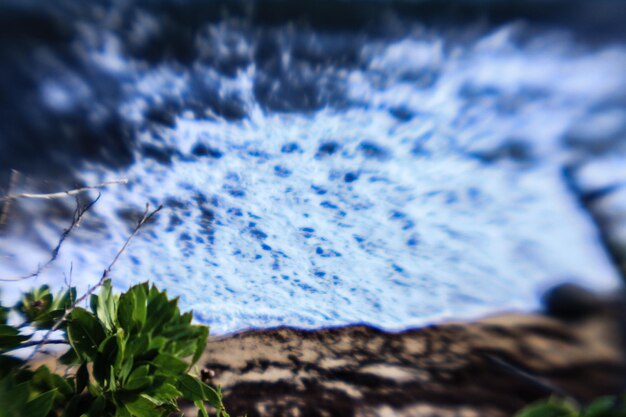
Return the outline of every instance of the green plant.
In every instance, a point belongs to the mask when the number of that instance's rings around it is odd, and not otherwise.
[[[527,407],[518,413],[515,417],[626,417],[626,405],[624,398],[606,397],[601,397],[592,402],[588,407],[581,408],[572,402],[555,397],[538,402]]]
[[[205,400],[215,409],[217,416],[229,417],[223,406],[220,388],[214,389],[189,373],[203,351],[208,335],[208,327],[192,324],[192,313],[180,313],[176,299],[170,300],[165,293],[145,283],[134,286],[120,295],[114,294],[109,280],[105,280],[98,295],[91,295],[90,309],[77,306],[76,291],[73,287],[55,296],[44,286],[23,295],[21,301],[11,309],[0,307],[0,417],[102,416],[137,417],[166,416],[179,411],[178,399],[192,401],[199,409],[202,416],[209,416],[204,405]],[[28,347],[38,349],[45,344],[69,344],[69,350],[58,360],[69,368],[64,377],[50,371],[45,365],[31,370],[29,361],[19,359],[11,355],[14,351]],[[22,320],[17,326],[8,324],[11,310]],[[60,338],[51,339],[51,334],[62,333]]]

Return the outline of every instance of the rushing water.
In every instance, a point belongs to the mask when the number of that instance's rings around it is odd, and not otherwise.
[[[80,110],[91,124],[110,109],[134,138],[127,159],[135,161],[115,169],[97,162],[86,162],[75,174],[84,184],[128,177],[130,185],[107,188],[82,227],[63,245],[59,259],[36,280],[61,286],[72,265],[73,282],[84,288],[97,281],[101,271],[114,256],[146,202],[166,205],[158,220],[144,229],[117,265],[111,278],[118,289],[148,279],[182,297],[182,303],[217,332],[285,324],[306,327],[366,322],[392,329],[514,308],[527,310],[537,307],[540,293],[558,281],[575,281],[601,290],[614,287],[619,282],[588,213],[580,207],[564,180],[564,167],[585,161],[584,185],[605,184],[608,176],[623,180],[624,159],[613,154],[610,164],[589,150],[606,138],[625,136],[626,43],[585,44],[567,31],[518,21],[491,26],[472,22],[455,29],[416,22],[386,23],[393,36],[370,36],[363,32],[326,31],[286,24],[258,29],[237,19],[207,23],[192,41],[193,60],[151,59],[129,51],[125,42],[138,42],[160,28],[148,13],[138,15],[128,39],[101,23],[80,26],[81,39],[72,49],[89,71],[80,73],[61,67],[38,76],[37,99],[45,111],[63,118]],[[68,216],[41,217],[47,203],[26,201],[13,208],[34,217],[19,224],[0,242],[1,270],[5,276],[27,273],[45,260]],[[4,292],[15,295],[18,286],[3,285]],[[106,87],[92,76],[104,73]]]

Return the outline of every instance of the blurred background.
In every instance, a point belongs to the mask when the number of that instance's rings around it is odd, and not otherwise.
[[[126,178],[129,183],[101,189],[102,196],[63,245],[56,261],[35,280],[1,284],[3,298],[14,299],[20,291],[45,282],[61,289],[72,270],[73,283],[84,289],[96,282],[141,216],[146,202],[165,205],[157,220],[144,229],[113,271],[113,284],[119,289],[148,279],[175,296],[216,334],[283,324],[307,328],[363,322],[393,330],[455,318],[468,318],[504,310],[533,311],[547,287],[570,281],[601,292],[618,288],[626,267],[626,8],[623,0],[599,0],[253,1],[5,0],[0,3],[0,184],[5,193],[61,191]],[[20,277],[45,263],[74,212],[74,199],[15,200],[0,230],[0,278]]]

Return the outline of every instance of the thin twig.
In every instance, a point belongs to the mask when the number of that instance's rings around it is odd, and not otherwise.
[[[86,186],[81,188],[65,191],[55,193],[45,194],[40,194],[24,193],[12,195],[8,195],[4,197],[0,198],[0,201],[13,200],[21,198],[40,199],[52,199],[65,197],[79,194],[87,191],[106,187],[110,185],[121,184],[127,184],[129,179],[120,179],[104,182],[96,185],[90,186]]]
[[[49,266],[55,261],[65,240],[76,227],[78,227],[81,220],[84,215],[100,198],[102,194],[98,194],[98,197],[86,205],[82,207],[78,201],[73,216],[72,222],[68,228],[64,230],[55,248],[52,250],[50,258],[43,264],[38,266],[37,270],[27,275],[16,277],[4,278],[0,278],[0,282],[15,281],[19,281],[36,277],[39,275]]]
[[[0,226],[5,225],[14,199],[10,198],[2,198],[6,201],[3,206],[2,211],[0,215]],[[19,172],[16,170],[11,170],[11,175],[9,185],[7,192],[7,196],[11,195],[12,190],[16,187],[19,177]]]
[[[492,354],[487,354],[486,357],[504,370],[528,382],[546,393],[547,395],[556,394],[562,397],[570,400],[577,404],[576,400],[567,392],[563,389],[522,369],[521,369],[506,361]]]
[[[54,323],[54,324],[46,334],[42,340],[43,342],[47,341],[51,334],[61,326],[67,319],[74,309],[83,301],[92,294],[102,285],[108,277],[112,269],[115,265],[122,254],[126,249],[132,240],[139,231],[143,225],[153,218],[164,206],[161,205],[150,213],[149,210],[149,204],[147,204],[142,218],[138,222],[134,230],[128,237],[111,262],[105,270],[97,284],[90,288],[81,296],[77,298],[73,304],[66,310],[61,318]],[[28,358],[26,363],[30,362],[37,353],[43,343],[42,344],[36,345],[35,348]]]
[[[112,269],[122,254],[143,225],[147,222],[164,207],[161,205],[150,213],[149,210],[149,204],[146,204],[146,208],[142,217],[131,234],[130,234],[109,265],[104,271],[99,281],[84,294],[75,301],[74,306],[83,301],[100,287],[108,277]],[[74,307],[71,307],[66,313],[65,317],[70,314]]]
[[[72,288],[73,268],[73,262],[70,262],[69,279],[69,281],[67,277],[64,272],[64,282],[68,288],[68,293],[70,297],[69,302],[70,305],[73,305],[74,301],[72,297]]]

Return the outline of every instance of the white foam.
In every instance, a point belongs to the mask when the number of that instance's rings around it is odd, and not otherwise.
[[[455,317],[467,317],[503,309],[532,309],[538,306],[538,293],[557,282],[572,280],[597,289],[615,288],[619,281],[590,221],[565,188],[560,169],[566,155],[561,139],[575,121],[626,83],[624,68],[626,49],[620,47],[584,52],[568,38],[547,36],[549,49],[515,44],[507,27],[472,45],[453,45],[444,38],[432,41],[409,37],[389,45],[371,44],[362,45],[371,67],[351,70],[346,79],[350,99],[358,104],[346,110],[323,109],[309,114],[265,114],[253,98],[255,70],[252,66],[232,79],[221,79],[207,67],[206,74],[228,91],[238,91],[246,100],[250,117],[240,122],[178,118],[174,128],[141,136],[141,142],[175,147],[185,158],[174,157],[171,167],[143,157],[122,172],[105,172],[95,166],[82,174],[89,184],[122,176],[130,179],[130,187],[107,189],[95,210],[107,227],[99,236],[67,241],[56,267],[66,270],[72,259],[79,286],[94,283],[129,231],[116,212],[132,206],[140,211],[146,201],[178,200],[183,207],[163,210],[159,222],[146,228],[118,264],[112,277],[118,289],[146,279],[181,297],[184,308],[191,308],[218,333],[284,324],[307,327],[363,322],[394,329]],[[168,65],[138,72],[130,65],[138,85],[123,109],[132,121],[140,117],[147,103],[169,94],[185,94],[188,74]],[[529,162],[503,158],[488,164],[474,156],[496,150],[512,138],[528,144],[532,155]],[[223,158],[194,157],[189,154],[198,142],[223,152]],[[397,106],[415,113],[415,118],[403,123],[388,112]],[[332,141],[339,147],[334,155],[318,156],[319,147]],[[61,283],[59,269],[53,269],[39,280]],[[437,72],[430,82],[418,79],[423,68]],[[299,146],[292,153],[281,152],[283,146],[294,142]],[[368,157],[363,142],[377,146]],[[417,79],[405,77],[414,68]],[[169,226],[178,217],[183,224]]]

